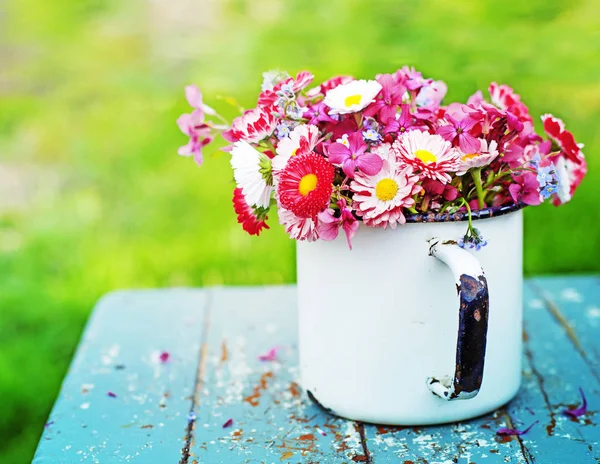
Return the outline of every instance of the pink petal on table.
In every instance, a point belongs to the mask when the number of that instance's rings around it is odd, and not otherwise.
[[[233,425],[233,419],[232,418],[228,419],[223,425],[222,428],[227,428]]]
[[[519,436],[527,433],[533,426],[539,422],[538,420],[537,420],[524,430],[520,430],[508,428],[502,428],[498,429],[496,433],[499,435],[515,435]]]
[[[273,347],[266,353],[258,356],[259,361],[273,361],[277,360],[278,347]]]
[[[160,361],[163,363],[169,362],[170,356],[169,352],[163,351],[159,356]]]
[[[580,407],[572,409],[567,409],[563,410],[563,413],[568,416],[575,418],[577,418],[587,413],[587,400],[581,387],[579,387],[579,391],[582,398],[582,404]]]
[[[112,398],[116,398],[117,396],[114,392],[110,391],[107,392],[107,396],[108,396]]]

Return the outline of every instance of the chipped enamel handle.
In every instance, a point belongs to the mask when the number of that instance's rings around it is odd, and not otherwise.
[[[468,399],[475,397],[478,393],[482,383],[485,357],[488,322],[489,298],[488,287],[484,272],[477,259],[469,252],[461,248],[453,241],[442,241],[438,239],[432,239],[429,254],[446,264],[452,272],[456,281],[459,303],[459,321],[455,368],[454,375],[441,378],[431,377],[427,378],[427,386],[432,393],[445,400]]]

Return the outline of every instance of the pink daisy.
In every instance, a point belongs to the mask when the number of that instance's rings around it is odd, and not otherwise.
[[[280,224],[285,228],[287,234],[293,239],[302,241],[305,240],[311,242],[316,241],[319,237],[317,226],[317,219],[299,217],[279,204],[278,209],[278,215]]]
[[[413,195],[422,189],[416,183],[420,177],[413,174],[413,168],[409,165],[404,165],[384,159],[382,168],[377,175],[371,176],[358,172],[349,188],[354,192],[353,200],[357,215],[361,216],[366,226],[387,228],[389,226],[393,229],[398,225],[406,222],[403,212],[403,208],[414,206]]]
[[[459,155],[457,151],[453,149],[451,143],[445,140],[439,135],[415,130],[404,133],[400,136],[393,145],[393,149],[399,158],[407,164],[412,166],[415,172],[425,177],[445,183],[450,182],[451,178],[449,172],[456,172],[458,165]]]
[[[277,192],[280,204],[297,216],[303,218],[314,218],[322,211],[328,207],[333,188],[333,181],[335,173],[334,167],[321,156],[313,152],[291,157],[278,177]]]

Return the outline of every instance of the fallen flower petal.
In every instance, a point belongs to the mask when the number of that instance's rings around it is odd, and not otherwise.
[[[222,428],[227,428],[233,425],[233,419],[232,418],[228,419],[223,425]]]
[[[321,429],[318,427],[316,429],[318,433],[322,435],[322,436],[326,436],[327,435],[326,432],[325,432]]]
[[[518,436],[526,434],[533,426],[539,422],[538,420],[537,420],[524,430],[520,430],[508,428],[502,428],[498,429],[496,433],[499,435],[516,435]]]
[[[273,347],[266,353],[258,356],[259,361],[276,361],[277,359],[278,347]]]
[[[170,356],[169,352],[163,351],[159,356],[160,361],[163,363],[169,362]]]
[[[563,413],[568,416],[572,417],[577,418],[587,413],[587,401],[583,391],[581,387],[579,387],[579,391],[582,398],[582,404],[580,407],[572,409],[567,409],[563,410]]]
[[[48,422],[43,426],[46,428],[47,428],[54,424],[54,421],[50,421]]]
[[[116,398],[117,396],[114,392],[110,391],[107,392],[107,396],[108,396],[112,398]]]

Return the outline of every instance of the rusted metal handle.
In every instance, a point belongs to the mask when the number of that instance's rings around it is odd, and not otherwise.
[[[475,397],[478,393],[482,385],[487,337],[489,302],[488,285],[482,268],[478,261],[472,254],[458,246],[456,242],[431,239],[430,255],[445,263],[451,270],[456,280],[459,302],[459,323],[456,356],[455,371],[453,377],[448,376],[441,378],[431,377],[427,378],[427,386],[432,393],[445,400],[468,399]]]

